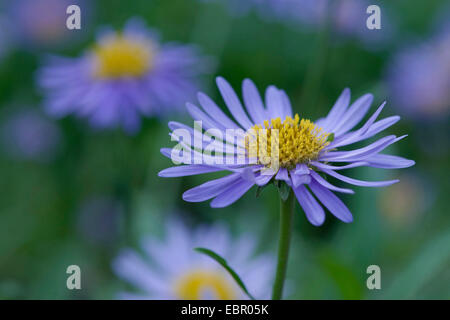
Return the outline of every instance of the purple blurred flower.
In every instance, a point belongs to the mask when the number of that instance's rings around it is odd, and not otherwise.
[[[81,0],[7,0],[5,4],[3,5],[9,19],[10,27],[10,32],[14,37],[14,41],[20,46],[36,48],[41,48],[58,47],[62,45],[70,45],[80,38],[80,35],[84,34],[83,30],[87,28],[87,21],[91,11],[90,1]],[[67,7],[73,4],[80,6],[82,13],[82,25],[84,29],[74,31],[66,28],[66,20],[68,16],[66,12]]]
[[[80,57],[74,59],[55,57],[40,71],[38,79],[40,85],[46,92],[45,107],[50,114],[59,117],[72,113],[80,117],[87,117],[95,128],[105,128],[121,126],[129,133],[136,133],[140,127],[140,116],[158,116],[178,110],[180,103],[192,95],[195,90],[196,77],[208,68],[207,59],[200,56],[196,47],[189,45],[170,44],[160,45],[156,33],[146,28],[142,21],[133,19],[128,22],[121,33],[106,29],[100,36],[95,46]]]
[[[40,114],[36,111],[30,109],[16,111],[7,116],[1,128],[1,135],[3,148],[7,154],[18,159],[33,160],[42,162],[46,162],[52,160],[58,152],[62,138],[60,130],[54,123]]]
[[[431,119],[443,119],[449,114],[450,106],[450,29],[445,29],[426,42],[413,47],[405,48],[396,54],[389,65],[387,71],[387,79],[391,96],[393,97],[394,106],[398,107],[402,112],[410,116],[419,118],[424,116]]]
[[[207,247],[225,258],[233,269],[238,271],[240,276],[252,295],[260,299],[267,299],[270,291],[274,268],[273,258],[269,255],[254,256],[256,245],[255,239],[248,235],[233,239],[228,229],[221,225],[202,226],[192,230],[172,219],[166,226],[166,237],[163,242],[150,236],[142,242],[143,257],[133,249],[124,249],[115,260],[113,264],[114,273],[135,287],[140,292],[133,293],[127,292],[121,293],[119,297],[123,299],[160,299],[193,300],[216,299],[220,300],[247,299],[230,275],[216,261],[192,250],[197,247]]]
[[[386,103],[383,103],[361,128],[351,131],[363,118],[369,109],[374,97],[370,94],[363,95],[350,105],[350,89],[345,89],[327,116],[314,123],[293,115],[289,100],[285,92],[269,85],[265,93],[265,107],[256,87],[251,80],[247,79],[243,82],[244,109],[238,96],[225,79],[219,77],[216,82],[227,106],[235,121],[223,113],[217,105],[203,93],[197,94],[202,109],[188,102],[187,108],[194,120],[201,122],[208,134],[202,134],[201,129],[193,129],[180,123],[170,121],[171,137],[180,143],[173,149],[162,149],[162,154],[170,158],[179,156],[181,147],[184,156],[175,160],[185,164],[165,169],[158,174],[162,177],[176,177],[200,174],[217,171],[229,171],[230,175],[207,182],[184,193],[183,200],[191,202],[199,202],[212,199],[211,206],[216,208],[228,206],[238,200],[254,185],[262,187],[272,182],[278,184],[285,183],[293,190],[309,221],[314,225],[321,225],[325,219],[324,206],[336,217],[345,222],[353,222],[353,217],[347,207],[332,191],[354,194],[354,190],[337,187],[325,180],[321,175],[327,175],[350,184],[367,187],[383,187],[398,182],[398,180],[380,181],[363,181],[341,175],[336,171],[361,166],[390,169],[408,167],[414,165],[414,161],[391,155],[379,154],[383,149],[406,137],[386,136],[362,148],[348,151],[338,151],[337,149],[372,137],[399,121],[398,115],[376,121]],[[219,147],[223,144],[227,146],[224,156],[206,154],[213,144]],[[275,138],[274,150],[279,151],[273,156],[270,150],[261,156],[261,149],[272,148],[272,139],[266,138],[269,134]],[[185,130],[188,136],[194,134],[194,143],[186,141]],[[255,148],[258,152],[253,153],[248,146],[256,142]],[[237,134],[232,137],[226,131],[233,128]],[[202,142],[207,147],[204,152],[200,151]],[[193,155],[185,158],[184,154]],[[201,136],[196,140],[199,131]],[[211,135],[215,138],[212,144]]]

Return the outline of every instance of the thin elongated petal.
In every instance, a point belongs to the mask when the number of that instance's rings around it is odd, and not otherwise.
[[[345,161],[345,162],[362,160],[366,157],[368,157],[373,154],[379,152],[391,144],[399,140],[393,135],[384,137],[369,145],[365,147],[359,149],[348,151],[343,151],[329,152],[319,158],[319,161]]]
[[[221,208],[230,205],[236,201],[244,195],[255,183],[246,180],[240,179],[232,184],[216,197],[214,199],[211,203],[211,207],[216,208]]]
[[[265,96],[267,109],[269,114],[271,118],[278,118],[284,119],[284,103],[283,98],[278,89],[274,86],[269,86],[266,90]]]
[[[216,104],[216,103],[205,94],[200,92],[201,93],[198,93],[197,97],[202,107],[208,115],[223,124],[223,126],[227,128],[228,129],[236,129],[240,127],[226,115]]]
[[[365,135],[361,136],[361,140],[364,140],[369,138],[386,129],[394,124],[400,120],[400,116],[392,116],[378,121],[373,124],[369,129]]]
[[[391,155],[379,154],[377,154],[365,159],[372,167],[387,169],[392,169],[405,168],[413,166],[416,163],[412,160],[410,160],[402,157]]]
[[[314,181],[309,185],[311,190],[314,194],[325,207],[336,217],[342,221],[348,223],[352,222],[353,218],[351,212],[339,198],[326,188]]]
[[[322,169],[323,172],[340,180],[354,185],[366,187],[382,187],[391,185],[395,183],[399,182],[399,180],[376,181],[364,181],[351,178],[342,175],[335,172],[331,170],[326,169]]]
[[[244,102],[248,112],[255,124],[261,124],[267,119],[267,115],[264,106],[263,101],[254,83],[249,79],[245,79],[242,86],[243,96]]]
[[[241,175],[238,173],[234,173],[227,176],[217,179],[209,181],[191,189],[183,193],[183,200],[190,202],[199,202],[207,200],[212,198],[220,194],[226,188],[238,180],[241,180]]]
[[[262,175],[262,174],[255,178],[255,180],[257,185],[259,186],[263,186],[265,185],[273,178],[274,174],[268,175]]]
[[[306,164],[297,164],[295,172],[295,174],[300,174],[298,175],[307,174],[309,173],[309,170]]]
[[[283,102],[284,109],[283,115],[285,116],[281,119],[285,119],[286,116],[293,117],[292,108],[290,101],[288,96],[284,90],[280,90],[280,94]]]
[[[352,104],[339,122],[335,127],[333,131],[337,137],[343,134],[352,129],[355,125],[359,123],[368,111],[373,100],[373,96],[371,94],[367,94],[357,99],[353,104]]]
[[[306,216],[310,223],[316,226],[319,226],[323,224],[325,220],[325,213],[322,207],[311,194],[302,184],[296,188],[294,188],[294,192],[300,204],[304,211]]]
[[[347,165],[341,166],[335,166],[321,163],[316,161],[313,161],[310,163],[318,168],[323,169],[338,170],[342,170],[352,168],[369,165],[369,162],[359,161],[361,162],[355,162]]]
[[[311,171],[311,174],[312,178],[320,184],[328,189],[339,192],[343,193],[354,194],[354,191],[350,189],[340,188],[335,186],[331,184],[323,178],[317,173],[313,171]]]
[[[253,126],[253,124],[245,113],[242,105],[238,97],[235,92],[230,85],[225,79],[221,77],[217,77],[216,81],[217,85],[226,104],[232,115],[243,128],[247,129]]]
[[[189,113],[195,121],[202,121],[202,126],[206,129],[217,128],[223,130],[227,129],[221,124],[220,124],[211,118],[202,111],[196,106],[191,103],[187,103],[186,106]]]
[[[320,125],[324,128],[325,131],[330,132],[334,129],[335,126],[344,114],[349,104],[350,100],[350,89],[345,88],[335,103],[325,119]]]
[[[293,169],[290,173],[291,173],[291,180],[294,188],[302,184],[306,184],[310,183],[311,179],[311,178],[309,174],[296,174]]]
[[[331,144],[326,147],[326,149],[330,149],[335,148],[353,143],[360,137],[366,133],[370,128],[373,124],[383,109],[386,103],[385,101],[376,111],[366,122],[361,128],[353,132],[343,135],[340,137],[336,139]]]
[[[290,183],[291,182],[290,179],[288,171],[286,168],[280,168],[276,176],[275,177],[276,180],[283,180]]]
[[[219,171],[223,170],[222,168],[218,167],[209,166],[201,165],[179,165],[181,166],[171,167],[163,170],[158,173],[159,178],[160,177],[177,177],[194,175],[207,173]]]

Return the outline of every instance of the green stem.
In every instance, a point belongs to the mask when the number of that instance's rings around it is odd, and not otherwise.
[[[291,229],[294,204],[294,196],[292,190],[290,190],[288,198],[284,201],[280,198],[280,223],[279,234],[278,253],[276,275],[272,295],[272,300],[278,300],[282,299],[282,295],[288,260],[290,242],[291,234]]]

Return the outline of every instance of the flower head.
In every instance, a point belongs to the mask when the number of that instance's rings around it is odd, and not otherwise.
[[[354,193],[351,189],[337,187],[326,180],[323,175],[328,175],[344,182],[358,186],[379,187],[391,185],[399,180],[379,181],[363,181],[344,176],[336,171],[362,166],[390,169],[413,166],[414,161],[395,156],[380,153],[383,149],[405,137],[388,136],[381,138],[365,147],[348,151],[342,151],[338,149],[372,137],[397,122],[400,117],[394,116],[376,121],[385,104],[384,102],[371,117],[357,130],[352,130],[363,118],[369,110],[373,97],[368,93],[350,104],[350,89],[345,89],[326,117],[314,122],[293,114],[290,102],[285,92],[273,86],[267,87],[264,103],[252,81],[247,79],[243,83],[244,109],[237,95],[225,79],[218,77],[217,85],[228,108],[235,121],[225,115],[213,101],[202,93],[197,94],[202,109],[188,102],[187,107],[194,120],[200,121],[207,131],[203,134],[197,125],[193,129],[176,122],[169,123],[172,139],[180,142],[174,149],[162,149],[162,154],[184,164],[166,169],[158,174],[162,177],[175,177],[199,174],[217,171],[227,171],[232,173],[224,177],[210,181],[183,193],[183,200],[197,202],[212,199],[211,207],[225,207],[236,201],[254,185],[261,187],[273,182],[276,184],[285,183],[292,188],[309,221],[315,225],[321,225],[325,219],[324,206],[335,216],[345,222],[351,222],[353,218],[347,207],[333,192]],[[194,134],[194,142],[188,142],[189,134]]]
[[[56,116],[62,116],[72,113],[78,116],[89,118],[92,125],[98,128],[121,126],[128,132],[135,133],[140,127],[140,115],[155,116],[178,110],[177,106],[195,91],[195,77],[206,68],[207,62],[201,57],[193,46],[173,44],[161,45],[155,33],[150,30],[139,20],[130,20],[121,32],[110,30],[103,32],[99,37],[96,44],[82,56],[74,59],[54,58],[39,73],[39,83],[46,93],[46,107],[49,113]]]
[[[152,238],[145,239],[141,246],[147,257],[143,257],[130,248],[122,251],[113,263],[113,269],[117,275],[139,289],[140,293],[122,293],[120,298],[129,299],[170,299],[191,300],[214,299],[226,300],[246,298],[231,276],[216,262],[209,258],[192,250],[196,247],[206,246],[226,258],[230,266],[239,270],[240,276],[251,292],[255,297],[264,298],[270,289],[273,268],[272,257],[263,255],[251,258],[256,242],[247,235],[233,240],[228,230],[222,225],[205,226],[192,230],[182,224],[172,220],[167,224],[165,241]]]

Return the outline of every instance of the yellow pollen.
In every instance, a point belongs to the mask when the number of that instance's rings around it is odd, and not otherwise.
[[[93,55],[95,59],[95,65],[94,76],[98,78],[109,78],[132,77],[137,77],[141,76],[151,69],[153,65],[154,49],[152,44],[148,41],[144,41],[123,36],[119,34],[115,34],[96,46],[93,50]]]
[[[289,116],[283,121],[279,118],[264,121],[263,125],[258,124],[253,127],[247,132],[246,139],[246,149],[249,157],[255,157],[258,164],[263,164],[267,167],[283,167],[289,169],[294,168],[297,164],[304,163],[317,159],[321,150],[329,144],[328,139],[329,134],[324,132],[322,128],[316,125],[308,119],[301,119],[297,113],[294,118]],[[278,156],[279,165],[273,165],[274,157]],[[272,155],[272,143],[275,143],[274,155]],[[278,146],[278,154],[277,154],[276,146]]]
[[[175,293],[178,298],[182,300],[203,300],[206,294],[211,294],[213,298],[221,300],[233,300],[237,298],[234,289],[223,273],[204,270],[194,270],[184,275],[177,280],[175,284]]]

